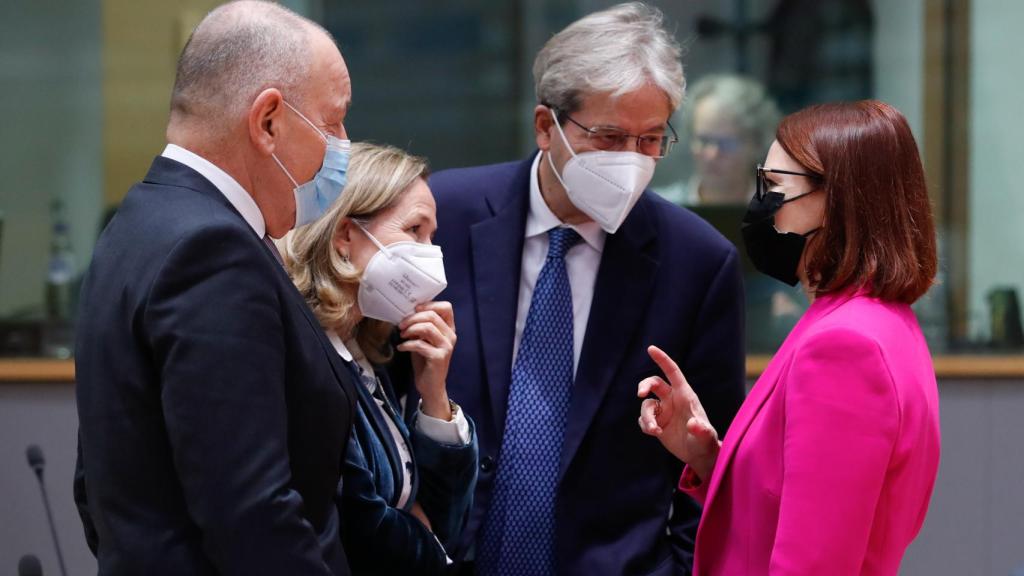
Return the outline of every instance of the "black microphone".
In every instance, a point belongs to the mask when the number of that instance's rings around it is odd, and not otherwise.
[[[37,557],[33,555],[26,555],[21,557],[18,564],[18,576],[42,576],[43,572],[42,571],[41,565]]]
[[[48,496],[43,478],[43,472],[45,464],[45,460],[41,448],[36,445],[29,445],[26,451],[26,454],[29,465],[35,473],[38,480],[46,513],[62,576],[67,576],[67,574],[56,531]],[[25,564],[29,568],[37,567],[39,572],[29,572],[26,574],[41,576],[41,568],[37,559],[33,556],[26,556],[22,560],[31,559]],[[22,563],[19,561],[19,572],[20,576],[26,576],[20,573]]]
[[[41,479],[42,477],[45,461],[41,448],[37,445],[29,445],[26,451],[26,455],[30,466],[35,472],[37,476]]]

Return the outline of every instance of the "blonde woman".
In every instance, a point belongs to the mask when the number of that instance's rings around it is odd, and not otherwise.
[[[342,359],[361,381],[357,413],[338,492],[342,538],[353,574],[444,574],[449,564],[443,545],[458,535],[473,493],[477,463],[477,445],[472,423],[447,396],[446,376],[456,338],[452,305],[432,299],[446,286],[441,250],[430,242],[436,228],[436,207],[426,180],[428,169],[425,161],[392,147],[354,144],[344,190],[322,219],[293,232],[285,242],[285,260],[290,274]],[[407,422],[398,398],[382,366],[392,358],[392,336],[396,331],[402,342],[394,348],[410,354],[413,378],[420,400]]]

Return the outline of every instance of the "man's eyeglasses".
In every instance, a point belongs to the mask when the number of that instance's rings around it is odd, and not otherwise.
[[[625,149],[630,141],[636,139],[636,149],[639,153],[656,158],[662,158],[667,155],[679,140],[675,130],[669,122],[665,124],[672,135],[662,134],[634,135],[615,127],[586,127],[572,118],[566,113],[555,111],[558,115],[567,119],[585,132],[589,143],[592,147],[602,151],[619,151]]]
[[[741,141],[739,137],[725,136],[718,136],[703,134],[696,134],[691,142],[691,147],[694,152],[698,153],[713,146],[722,154],[733,154],[738,151],[741,145]]]
[[[759,202],[764,200],[771,185],[766,178],[765,173],[781,174],[802,176],[814,179],[820,179],[820,176],[815,174],[767,168],[758,164],[756,170],[756,184],[755,197]]]

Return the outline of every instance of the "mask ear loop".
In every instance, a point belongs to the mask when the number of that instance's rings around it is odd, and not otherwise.
[[[299,184],[295,180],[290,173],[284,166],[282,162],[276,157],[276,154],[272,153],[272,158],[277,164],[287,177],[292,183],[295,188],[299,188]]]
[[[781,204],[786,204],[798,200],[821,190],[816,188],[807,192],[798,195],[784,200]],[[805,233],[801,234],[804,238],[808,238],[816,233],[821,230],[825,226],[821,225]]]
[[[371,241],[387,258],[391,259],[392,257],[390,251],[373,236],[357,218],[350,218],[351,220]]]
[[[300,112],[293,106],[285,100],[281,100],[284,104],[302,119],[313,129],[318,133],[325,142],[328,142],[328,137],[314,124],[305,116]]]
[[[549,108],[549,112],[550,112],[554,121],[554,124],[563,142],[574,158],[577,155],[573,148],[569,143],[567,139],[555,113],[554,109]]]
[[[329,141],[326,135],[307,118],[293,106],[285,100],[282,99],[282,103],[295,113],[320,135],[329,145]],[[272,158],[292,183],[295,188],[299,187],[298,183],[284,166],[282,162],[272,152]]]
[[[549,107],[548,109],[552,116],[556,128],[563,142],[573,157],[577,156],[571,145],[569,143],[562,129],[554,110]],[[564,189],[568,190],[568,188],[559,172],[554,166],[552,156],[549,149],[545,154],[552,171]]]
[[[805,197],[818,191],[818,189],[815,189],[789,198],[783,200],[782,204],[786,204],[800,199]]]

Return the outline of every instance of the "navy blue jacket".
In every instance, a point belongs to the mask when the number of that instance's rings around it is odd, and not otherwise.
[[[356,403],[355,382],[280,264],[237,211],[210,182],[183,164],[158,156],[142,184],[133,187],[98,242],[82,289],[76,360],[80,456],[74,492],[101,575],[348,575],[335,498]]]
[[[618,232],[608,236],[600,262],[589,319],[577,370],[561,456],[556,527],[556,558],[559,574],[680,574],[689,571],[699,510],[688,497],[675,491],[682,465],[653,438],[643,434],[637,424],[640,402],[635,393],[640,379],[659,373],[645,350],[650,343],[661,347],[676,359],[701,399],[716,429],[724,433],[744,397],[743,293],[736,249],[702,219],[646,190]],[[429,181],[437,202],[438,229],[435,241],[444,251],[448,288],[438,297],[453,302],[459,339],[449,368],[448,391],[477,423],[481,465],[474,505],[458,551],[464,553],[475,540],[490,503],[504,427],[510,381],[524,231],[528,211],[531,158],[519,162],[438,172]]]
[[[381,409],[365,386],[359,386],[358,412],[346,457],[339,499],[343,539],[354,574],[406,576],[412,574],[426,576],[445,574],[449,571],[445,551],[438,543],[448,548],[461,531],[471,505],[477,470],[477,441],[473,423],[470,419],[471,442],[464,446],[447,445],[433,440],[416,430],[414,419],[406,426],[388,376],[384,371],[377,371],[378,381],[392,410],[390,414]],[[404,507],[398,508],[401,458],[387,423],[388,418],[395,422],[410,448],[413,460],[411,496]],[[420,503],[431,522],[433,533],[410,513],[414,501]]]

